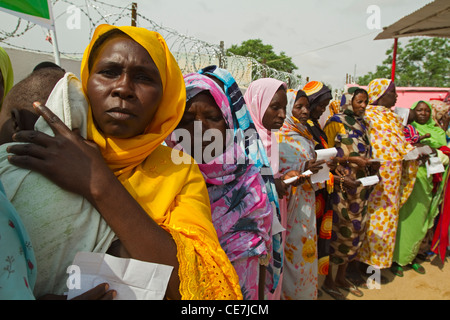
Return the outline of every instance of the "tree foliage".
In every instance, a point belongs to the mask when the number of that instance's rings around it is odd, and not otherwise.
[[[252,39],[244,41],[239,45],[232,45],[227,51],[228,56],[231,53],[237,55],[253,58],[259,62],[277,70],[291,73],[299,68],[292,62],[292,58],[287,56],[283,51],[278,54],[275,53],[272,45],[267,45],[263,43],[261,39]]]
[[[404,47],[398,40],[395,80],[396,86],[433,87],[450,87],[450,40],[443,38],[412,38]],[[393,46],[386,51],[387,58],[377,67],[375,72],[371,72],[357,79],[360,85],[367,85],[372,79],[379,78],[391,78],[391,72],[393,57]]]

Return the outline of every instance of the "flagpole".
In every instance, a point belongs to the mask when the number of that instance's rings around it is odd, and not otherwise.
[[[55,63],[59,66],[61,66],[60,58],[60,54],[57,41],[56,32],[55,21],[53,15],[53,10],[51,2],[51,0],[46,0],[48,1],[48,5],[50,16],[52,23],[52,25],[50,29],[49,29],[52,40],[53,50]]]
[[[53,50],[55,62],[58,66],[61,66],[59,49],[58,48],[56,34],[54,30],[52,29],[50,29],[51,39],[52,37]]]

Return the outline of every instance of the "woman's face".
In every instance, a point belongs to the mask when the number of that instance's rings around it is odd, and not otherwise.
[[[295,101],[295,102],[293,106],[292,113],[293,116],[301,122],[301,124],[306,125],[307,122],[310,116],[309,103],[308,99],[306,97],[302,97]]]
[[[310,118],[317,121],[325,111],[326,109],[326,108],[331,100],[332,99],[327,99],[322,101],[314,108],[314,109],[310,111]]]
[[[393,87],[393,89],[386,92],[384,94],[378,101],[378,105],[385,106],[386,108],[390,108],[396,105],[398,95],[397,95],[395,87]]]
[[[262,122],[263,126],[269,131],[274,130],[279,130],[283,125],[286,115],[287,96],[285,88],[280,88],[275,94],[270,103],[263,117]]]
[[[108,136],[120,138],[128,138],[143,134],[153,117],[163,96],[163,88],[159,72],[156,65],[146,50],[136,42],[127,36],[119,35],[107,40],[98,50],[92,66],[87,84],[87,95],[92,109],[94,120],[99,130]]]
[[[426,103],[422,102],[420,102],[416,107],[414,110],[415,110],[415,121],[420,124],[425,124],[428,122],[431,115],[431,111],[429,107]]]
[[[365,112],[368,102],[368,96],[364,93],[359,93],[353,97],[352,102],[352,107],[353,111],[356,116],[361,117],[365,114]]]
[[[225,149],[227,125],[220,109],[217,105],[213,97],[208,92],[201,92],[192,98],[187,102],[184,114],[177,128],[187,129],[191,137],[191,153],[197,150],[194,145],[197,143],[202,143],[202,153],[208,145],[215,142],[210,140],[203,141],[204,133],[209,129],[217,130],[213,136],[220,134],[222,138],[222,144],[219,148],[223,151]],[[196,131],[194,129],[195,125],[194,121],[201,121],[201,132],[201,137],[195,135]],[[219,156],[216,154],[212,156]],[[195,156],[192,153],[191,156]]]

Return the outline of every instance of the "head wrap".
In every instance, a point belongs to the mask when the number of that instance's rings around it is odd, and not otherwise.
[[[282,87],[287,91],[287,84],[279,80],[270,78],[262,78],[252,82],[247,89],[244,95],[244,99],[259,135],[262,141],[268,157],[274,177],[279,177],[279,162],[278,145],[275,134],[264,127],[262,120],[267,109],[276,92]],[[273,243],[274,261],[273,265],[274,283],[271,291],[273,292],[278,284],[280,273],[281,273],[283,257],[281,233],[276,233],[273,237]],[[281,221],[279,207],[277,207],[277,215],[278,221]]]
[[[305,91],[301,90],[300,91],[299,89],[295,95],[295,99],[294,103],[298,100],[303,97],[307,98],[308,102],[309,102],[309,100],[308,96]],[[292,107],[290,107],[291,109],[292,111]]]
[[[444,130],[439,126],[436,123],[433,119],[430,113],[430,116],[426,124],[420,124],[415,121],[412,124],[418,131],[421,136],[427,134],[425,133],[430,133],[431,137],[422,140],[423,143],[428,145],[433,148],[439,148],[447,145],[446,134]],[[432,113],[432,107],[430,103],[426,101],[416,101],[411,107],[412,110],[415,110],[418,104],[422,102],[426,104],[430,109]]]
[[[359,120],[363,120],[364,116],[365,115],[359,116],[356,115],[353,110],[352,101],[355,95],[354,92],[356,90],[353,90],[353,93],[344,93],[341,98],[340,107],[343,113],[354,118]]]
[[[353,145],[354,152],[358,152],[364,156],[372,157],[372,149],[370,143],[369,132],[367,128],[367,124],[365,121],[364,116],[358,116],[353,112],[352,100],[354,96],[354,89],[352,94],[345,92],[341,98],[341,107],[344,111],[329,118],[327,123],[335,122],[343,124],[346,132],[345,136],[339,132],[335,138],[335,141],[338,141],[341,147],[337,147],[338,151],[338,156],[342,157],[344,153],[342,149],[347,148]]]
[[[225,93],[229,101],[234,123],[234,129],[243,131],[244,137],[244,144],[243,148],[251,161],[260,171],[264,182],[269,200],[272,204],[273,208],[273,216],[280,219],[279,204],[272,171],[263,142],[261,140],[258,132],[249,111],[240,88],[229,71],[215,66],[209,66],[199,71],[199,73],[211,76],[220,80],[223,84]],[[277,288],[283,262],[281,233],[273,234],[272,241],[273,252],[268,269],[269,272],[272,276],[272,281],[266,278],[266,284],[272,292]]]
[[[385,93],[394,88],[394,82],[388,79],[380,78],[382,79],[375,79],[370,82],[368,86],[367,90],[369,97],[369,105],[377,105],[378,100],[382,97]]]
[[[436,100],[432,100],[428,102],[431,105],[432,109],[432,115],[433,119],[437,122],[447,113],[449,112],[450,108],[450,104],[445,103],[444,101]]]
[[[300,123],[298,119],[295,118],[292,113],[295,102],[304,96],[309,102],[308,97],[304,91],[300,90],[297,91],[293,89],[288,89],[287,92],[287,99],[286,114],[286,118],[284,122],[286,125],[286,123],[292,126],[294,126],[298,123]]]
[[[264,256],[268,254],[271,243],[269,234],[272,221],[272,208],[266,194],[264,183],[258,169],[250,164],[244,151],[238,143],[236,134],[227,146],[225,152],[208,163],[198,165],[206,181],[211,204],[212,216],[213,223],[216,229],[222,247],[231,261],[254,256]],[[196,73],[192,73],[184,76],[186,87],[187,98],[191,99],[198,94],[205,91],[210,93],[220,110],[229,128],[234,129],[233,120],[228,99],[219,86],[207,76]],[[174,141],[166,140],[168,145],[173,147]],[[239,127],[235,132],[240,133]]]
[[[159,33],[142,28],[128,26],[118,27],[104,24],[97,27],[87,48],[84,53],[81,68],[81,79],[84,93],[87,93],[87,84],[89,76],[88,63],[92,48],[98,38],[103,34],[114,29],[119,29],[143,47],[149,54],[155,63],[159,71],[163,88],[163,96],[156,113],[143,134],[132,138],[124,139],[104,136],[96,127],[93,120],[91,111],[88,112],[88,139],[92,140],[99,146],[106,161],[116,175],[131,171],[152,153],[176,127],[183,115],[186,99],[184,81],[179,66],[169,50],[165,41]]]
[[[309,100],[310,106],[311,113],[322,101],[331,99],[332,97],[330,89],[321,82],[317,81],[310,81],[303,87],[303,91],[307,94]],[[307,128],[311,133],[316,143],[316,149],[328,148],[327,138],[325,133],[322,129],[318,121],[309,117]]]
[[[229,102],[235,131],[239,129],[244,132],[244,148],[246,153],[251,160],[260,170],[264,176],[268,176],[272,175],[269,161],[267,158],[266,151],[257,131],[254,123],[249,112],[242,93],[238,85],[230,72],[226,70],[213,65],[205,68],[198,71],[198,73],[213,77],[223,82],[224,92]]]
[[[0,70],[2,74],[3,78],[4,86],[4,92],[3,97],[0,97],[0,109],[1,107],[1,102],[6,95],[12,87],[14,83],[14,75],[12,65],[9,57],[5,50],[1,47],[0,48]]]
[[[198,73],[213,77],[219,80],[223,83],[224,90],[223,90],[229,102],[230,107],[233,118],[234,128],[240,128],[244,130],[248,129],[250,127],[254,127],[254,125],[250,125],[251,119],[244,101],[243,96],[238,85],[235,80],[232,76],[231,73],[224,69],[218,67],[214,65],[202,69],[198,71]]]
[[[349,93],[344,93],[341,98],[340,104],[340,108],[342,111],[349,110],[353,111],[352,104],[352,99],[353,95]]]
[[[300,90],[296,91],[292,89],[288,89],[287,94],[287,99],[288,101],[286,109],[286,118],[282,128],[281,128],[279,133],[287,136],[294,135],[294,136],[299,135],[313,142],[313,137],[305,125],[302,124],[299,120],[294,117],[292,113],[293,107],[296,101],[302,97],[306,97],[308,100],[308,97],[304,91]]]
[[[278,147],[274,133],[266,129],[262,123],[264,115],[270,104],[276,92],[282,87],[287,91],[287,84],[279,80],[271,78],[262,78],[252,82],[245,93],[244,96],[245,101],[257,130],[263,143],[270,161],[272,170],[274,175],[277,176],[278,172]]]
[[[329,100],[333,98],[332,97],[331,90],[325,85],[321,82],[317,81],[312,81],[310,82],[309,82],[304,86],[302,90],[306,93],[309,99],[310,106],[311,112],[320,103],[325,100]]]
[[[186,100],[189,101],[197,95],[203,92],[209,92],[219,108],[226,123],[228,129],[234,129],[233,119],[227,98],[222,91],[214,81],[207,77],[196,73],[191,73],[184,76],[185,85],[186,87]],[[229,131],[227,131],[226,144],[227,151],[219,155],[211,161],[226,165],[231,160],[235,160],[235,154],[233,154],[233,150],[237,152],[233,147],[234,140],[230,138]],[[169,147],[173,147],[177,144],[176,129],[172,134],[165,139],[165,141]],[[243,152],[239,152],[240,156]],[[226,158],[226,156],[230,156],[230,158]],[[209,162],[208,165],[212,165]]]

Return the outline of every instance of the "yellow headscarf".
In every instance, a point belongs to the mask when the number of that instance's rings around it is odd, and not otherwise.
[[[1,47],[0,48],[0,70],[2,74],[4,83],[4,93],[3,97],[0,97],[0,109],[2,100],[6,95],[8,92],[12,87],[14,83],[14,75],[12,65],[9,57],[6,51]]]
[[[93,45],[102,34],[114,29],[119,29],[129,36],[147,50],[159,70],[163,88],[163,98],[152,121],[148,126],[144,134],[128,139],[106,137],[98,131],[93,121],[92,112],[89,112],[88,123],[88,139],[93,140],[101,149],[105,159],[116,175],[130,171],[139,164],[153,152],[175,128],[183,115],[186,101],[185,84],[178,64],[169,50],[165,41],[159,33],[142,28],[128,26],[118,27],[104,24],[97,27],[90,43],[84,53],[81,68],[81,79],[84,92],[87,93],[87,84],[89,76],[88,61]]]
[[[369,97],[369,103],[370,105],[374,103],[380,98],[384,95],[390,86],[392,81],[388,79],[381,78],[379,79],[375,79],[370,82],[368,86],[367,90]]]
[[[98,145],[107,163],[124,186],[154,221],[170,233],[177,246],[177,256],[179,264],[180,290],[183,299],[243,299],[237,274],[220,245],[212,220],[207,189],[204,179],[197,165],[193,163],[191,158],[176,166],[171,159],[172,149],[161,144],[176,127],[183,115],[186,101],[186,92],[183,76],[176,61],[170,52],[162,36],[155,32],[142,28],[126,26],[122,27],[101,24],[95,31],[91,41],[84,54],[81,67],[81,78],[83,90],[86,95],[89,75],[88,62],[93,45],[102,34],[114,29],[119,29],[129,36],[147,50],[159,70],[163,88],[163,96],[154,117],[142,135],[125,139],[104,136],[95,126],[90,108],[88,114],[87,137]]]

